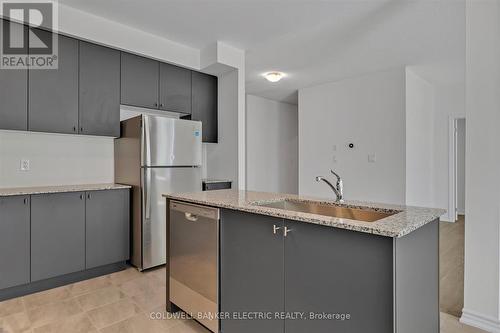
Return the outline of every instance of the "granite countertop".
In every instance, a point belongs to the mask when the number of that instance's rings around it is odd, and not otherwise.
[[[50,186],[29,187],[7,188],[0,188],[0,197],[22,195],[46,194],[51,193],[76,192],[85,191],[108,190],[123,189],[132,188],[128,185],[117,184],[111,183],[105,183],[103,184],[88,184],[72,185]]]
[[[435,220],[445,213],[444,209],[439,209],[394,205],[355,201],[344,201],[340,206],[351,208],[361,208],[375,211],[395,214],[374,222],[365,222],[327,216],[259,206],[255,203],[264,203],[284,200],[313,201],[329,205],[340,205],[333,200],[328,200],[306,196],[248,191],[228,190],[187,193],[163,194],[168,198],[197,204],[230,209],[271,216],[350,230],[384,236],[397,238],[402,237]]]

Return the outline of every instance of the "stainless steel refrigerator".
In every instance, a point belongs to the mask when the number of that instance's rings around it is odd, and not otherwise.
[[[201,122],[163,117],[159,116],[142,115],[121,122],[121,137],[115,140],[115,179],[117,183],[132,185],[132,202],[131,263],[140,270],[166,264],[166,201],[161,194],[177,192],[193,192],[202,190],[201,170],[202,160],[202,127]]]

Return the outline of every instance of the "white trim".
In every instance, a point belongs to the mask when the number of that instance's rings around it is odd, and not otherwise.
[[[456,176],[455,155],[455,139],[456,121],[457,117],[451,114],[449,117],[448,142],[448,151],[449,155],[448,160],[448,172],[449,176],[448,193],[448,208],[446,216],[443,217],[443,220],[450,222],[456,222],[456,213],[455,182]]]
[[[471,326],[493,333],[500,333],[500,320],[487,316],[478,313],[473,311],[463,309],[463,312],[459,322]]]

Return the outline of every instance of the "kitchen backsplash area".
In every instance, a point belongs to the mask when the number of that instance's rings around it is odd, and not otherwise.
[[[10,131],[0,131],[0,188],[17,187],[44,186],[56,184],[60,185],[106,183],[114,183],[114,153],[113,138],[107,137],[99,137]]]

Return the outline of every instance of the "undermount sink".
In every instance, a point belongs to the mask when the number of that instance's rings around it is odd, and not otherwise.
[[[333,217],[368,222],[374,222],[398,213],[398,211],[384,212],[376,211],[368,209],[362,209],[343,207],[312,202],[289,200],[283,200],[272,202],[254,204],[258,206],[278,209],[299,212],[314,214]]]

